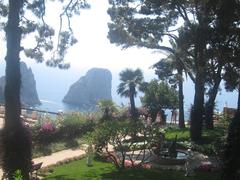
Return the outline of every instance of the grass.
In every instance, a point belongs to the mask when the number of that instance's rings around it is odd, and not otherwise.
[[[202,136],[202,140],[198,143],[200,144],[195,144],[193,147],[193,149],[207,155],[214,156],[215,156],[223,151],[221,150],[224,148],[224,144],[225,140],[224,138],[226,135],[226,128],[222,126],[214,126],[216,127],[212,130],[203,129]],[[189,127],[184,129],[179,129],[179,128],[175,126],[171,126],[167,128],[166,129],[165,137],[167,141],[174,141],[176,136],[177,136],[177,141],[179,142],[183,142],[183,144],[182,145],[186,147],[189,145],[190,139],[190,131]]]
[[[207,173],[199,172],[196,177],[185,177],[183,171],[173,171],[146,169],[127,169],[119,171],[110,163],[98,161],[94,160],[94,164],[91,168],[86,165],[86,159],[80,159],[82,160],[75,161],[55,168],[52,174],[45,178],[45,180],[79,180],[77,179],[86,180],[152,180],[161,179],[166,180],[164,179],[171,180],[215,180],[219,179],[219,174],[215,173]]]
[[[178,127],[174,126],[171,126],[166,129],[166,131],[165,136],[166,140],[171,141],[175,140],[175,136],[177,135],[177,141],[186,141],[190,140],[190,130],[188,126],[188,128],[180,129]],[[212,130],[203,129],[202,136],[204,144],[205,143],[211,143],[211,142],[221,138],[226,135],[226,132],[224,128],[220,126],[217,126]]]
[[[165,137],[167,141],[174,141],[176,136],[177,136],[177,141],[188,141],[190,138],[189,128],[180,129],[176,127],[170,127],[166,129]]]

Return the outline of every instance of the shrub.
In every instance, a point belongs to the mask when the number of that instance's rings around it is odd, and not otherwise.
[[[58,130],[56,126],[57,126],[56,122],[53,121],[55,120],[50,119],[50,117],[44,117],[40,119],[39,120],[32,129],[33,138],[33,142],[40,145],[47,145],[51,143],[51,142],[55,142],[58,139],[57,134],[57,130]]]
[[[179,128],[174,126],[169,126],[169,127],[165,129],[165,136],[167,140],[172,141],[174,140],[177,135],[177,140],[180,141],[185,141],[190,140],[189,128],[188,130],[188,128],[182,129]]]
[[[61,123],[60,129],[59,130],[59,134],[64,138],[69,139],[73,139],[81,136],[87,133],[88,132],[93,130],[94,125],[94,121],[92,119],[95,117],[91,116],[86,116],[80,113],[70,113],[72,114],[67,114],[64,116],[64,120]]]
[[[147,158],[146,153],[151,151],[151,146],[156,143],[160,133],[158,127],[149,127],[145,126],[140,122],[134,122],[130,120],[131,121],[127,120],[123,121],[107,121],[99,124],[93,133],[91,133],[91,140],[94,145],[97,152],[102,154],[104,149],[105,150],[109,159],[114,162],[115,166],[118,168],[125,168],[125,160],[128,159],[132,162],[132,166],[136,166],[135,161],[139,159],[140,163],[136,165],[139,166],[148,159]],[[138,155],[134,157],[134,151],[136,154],[136,150],[140,150]],[[114,152],[108,149],[109,145],[113,147]]]

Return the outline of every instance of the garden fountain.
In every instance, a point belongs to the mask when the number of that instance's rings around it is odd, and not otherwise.
[[[185,164],[186,160],[188,157],[188,152],[184,150],[180,149],[177,149],[177,136],[176,136],[174,141],[173,141],[170,143],[165,143],[161,137],[159,142],[158,142],[156,147],[153,147],[153,154],[152,161],[155,163],[162,165],[181,165]]]

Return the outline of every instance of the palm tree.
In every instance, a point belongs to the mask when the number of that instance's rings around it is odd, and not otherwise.
[[[120,72],[120,79],[121,83],[118,85],[117,92],[121,97],[128,97],[130,98],[130,102],[131,114],[132,118],[135,119],[137,118],[137,113],[136,111],[134,98],[137,94],[136,88],[138,88],[138,90],[143,82],[143,74],[141,70],[139,68],[135,70],[129,69],[128,68]]]
[[[103,114],[103,115],[102,119],[104,120],[108,120],[112,118],[115,112],[116,113],[118,110],[115,104],[112,100],[100,100],[97,105],[100,110]]]
[[[157,63],[153,65],[153,68],[155,68],[155,72],[158,76],[160,80],[168,80],[170,84],[174,86],[178,86],[178,90],[179,112],[179,127],[181,128],[185,128],[184,111],[184,105],[183,84],[183,73],[184,71],[187,77],[188,74],[190,78],[194,81],[194,77],[190,69],[191,69],[191,60],[185,55],[184,51],[182,51],[179,44],[181,43],[179,39],[175,37],[175,41],[171,40],[170,41],[172,48],[168,47],[163,50],[168,51],[168,54],[169,53],[167,57],[162,59]]]

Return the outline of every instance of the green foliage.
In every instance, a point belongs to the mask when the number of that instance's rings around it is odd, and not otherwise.
[[[97,152],[102,153],[104,149],[107,153],[107,156],[112,160],[117,168],[125,168],[125,160],[128,156],[132,163],[134,162],[132,155],[127,155],[126,152],[133,152],[137,150],[146,150],[138,153],[143,153],[139,159],[142,164],[146,160],[145,153],[150,152],[151,150],[151,146],[157,142],[158,142],[161,132],[158,126],[149,127],[138,121],[124,120],[126,121],[107,121],[103,123],[98,125],[94,132],[90,135],[91,137],[91,143],[93,143]],[[110,144],[115,151],[120,153],[122,156],[114,156],[115,152],[109,152],[108,147]]]
[[[79,137],[82,135],[83,135],[89,131],[91,131],[92,130],[94,126],[94,122],[88,119],[87,118],[86,116],[80,113],[69,113],[71,114],[67,114],[64,116],[64,120],[61,123],[61,124],[59,132],[62,136],[67,138],[70,139],[74,138]]]
[[[17,170],[14,174],[14,180],[23,180],[23,176],[22,175],[21,170]]]
[[[141,100],[144,106],[148,109],[153,117],[156,117],[156,114],[162,109],[170,109],[177,108],[178,104],[178,96],[177,92],[174,88],[169,86],[168,84],[164,82],[160,82],[160,84],[157,80],[153,80],[148,83],[147,87],[144,92],[144,95]]]
[[[142,0],[130,1],[111,0],[108,12],[111,18],[111,23],[109,23],[109,30],[108,37],[111,42],[126,48],[133,46],[145,47],[153,49],[158,49],[170,52],[168,58],[181,60],[177,66],[181,65],[180,69],[185,70],[195,83],[196,88],[193,113],[192,112],[191,135],[192,140],[197,141],[201,139],[202,127],[201,123],[204,118],[204,93],[208,84],[209,90],[209,100],[214,102],[216,94],[210,92],[218,89],[223,74],[229,70],[239,72],[239,33],[240,4],[236,1],[232,0],[228,3],[222,0],[212,1],[174,1],[168,0],[162,1],[154,0],[140,1]],[[171,71],[168,63],[161,69],[167,73],[161,72],[159,76],[171,76],[171,81],[182,78],[183,77],[174,77],[174,71]],[[225,79],[231,80],[231,74],[236,81],[232,81],[231,86],[235,89],[238,81],[239,73],[230,73]],[[162,44],[163,38],[168,38],[170,42],[175,42],[177,46],[167,47]],[[183,23],[177,23],[179,19]],[[227,71],[221,71],[224,67]],[[164,79],[167,77],[160,77]]]
[[[38,121],[32,128],[32,138],[34,143],[36,144],[47,145],[55,141],[56,141],[57,137],[58,125],[57,121],[52,120],[49,116],[44,116],[46,117],[41,117]]]
[[[231,179],[235,180],[239,179],[236,175],[238,174],[240,158],[239,152],[240,150],[240,120],[239,122],[240,116],[240,111],[238,110],[235,115],[231,120],[231,122],[228,129],[227,139],[226,140],[226,144],[224,148],[223,165],[223,178],[224,180]]]
[[[218,123],[220,127],[224,127],[225,130],[227,130],[231,121],[231,119],[229,117],[222,115],[223,116],[219,116],[219,122]]]
[[[95,124],[94,119],[95,121],[95,117],[92,115],[87,115],[79,113],[68,113],[70,114],[65,114],[63,119],[62,120],[56,119],[54,120],[47,116],[40,119],[36,125],[32,128],[33,136],[33,142],[35,146],[34,151],[37,156],[41,154],[45,155],[47,154],[51,154],[52,151],[56,151],[79,146],[79,139],[89,132],[93,131]]]
[[[239,73],[239,68],[234,67],[234,66],[229,65],[227,66],[226,67],[226,72],[224,76],[225,84],[225,86],[226,90],[231,91],[232,91],[238,88],[239,82],[240,84]]]
[[[136,88],[141,89],[140,87],[143,82],[143,74],[141,70],[139,69],[134,70],[130,69],[126,69],[122,71],[121,71],[119,75],[120,75],[120,83],[117,88],[117,93],[121,95],[119,96],[125,97],[129,97],[130,99],[131,113],[131,117],[132,115],[133,119],[136,119],[137,115],[137,113],[135,107],[135,103],[134,98],[137,94],[137,92]]]
[[[189,141],[190,139],[189,128],[181,129],[180,129],[177,127],[169,127],[165,129],[165,136],[166,140],[170,141],[174,141],[176,136],[177,136],[177,141]]]
[[[24,3],[23,10],[25,18],[21,18],[21,23],[23,31],[24,37],[30,34],[35,34],[36,47],[24,47],[24,51],[26,56],[34,59],[38,62],[43,62],[45,59],[47,65],[55,67],[59,67],[60,69],[69,67],[69,64],[63,63],[64,59],[67,49],[76,43],[77,41],[74,36],[70,24],[70,18],[75,15],[79,15],[79,13],[81,8],[90,8],[89,4],[85,1],[79,1],[75,3],[69,2],[67,6],[64,6],[62,13],[59,17],[60,21],[63,22],[63,17],[69,18],[69,23],[67,28],[64,28],[61,22],[60,24],[60,28],[59,32],[55,35],[55,30],[48,24],[44,21],[45,15],[45,11],[47,10],[46,6],[45,1],[39,1],[33,0],[35,1]],[[57,35],[58,37],[57,47],[54,47],[53,37]],[[51,58],[46,60],[46,57],[43,55],[47,52],[51,52]],[[29,18],[28,15],[29,14],[35,18],[35,21],[31,20],[34,18]],[[30,11],[32,13],[26,13]],[[67,29],[64,32],[63,29]]]
[[[222,155],[225,143],[226,137],[226,131],[225,127],[219,125],[213,130],[204,129],[203,134],[203,139],[201,143],[202,144],[197,144],[190,141],[190,139],[189,128],[181,129],[177,127],[173,126],[168,127],[164,129],[165,133],[164,133],[166,141],[174,141],[174,140],[177,135],[177,140],[183,147],[187,148],[191,148],[196,151],[200,152],[207,155],[214,156],[220,158],[222,157]]]
[[[176,23],[177,13],[169,11],[170,6],[160,7],[155,6],[151,6],[151,2],[147,1],[143,4],[140,0],[138,1],[127,1],[111,0],[110,3],[111,7],[108,10],[108,14],[110,15],[112,23],[109,23],[109,30],[108,37],[112,43],[123,46],[125,48],[132,46],[142,46],[150,48],[155,49],[159,48],[159,43],[162,39],[164,31],[168,29],[168,26],[174,25]],[[160,14],[164,14],[167,18],[160,15]],[[133,8],[136,6],[137,8]]]
[[[107,120],[111,119],[115,116],[116,118],[116,114],[119,112],[117,106],[116,108],[116,104],[111,100],[100,100],[98,103],[98,107],[100,110],[102,114],[102,120]]]
[[[121,71],[119,75],[120,75],[120,80],[121,82],[118,86],[117,93],[124,97],[130,97],[131,94],[135,96],[137,95],[136,87],[140,87],[139,86],[143,81],[143,74],[141,70],[139,69],[134,70],[130,69],[126,69],[122,71]]]

